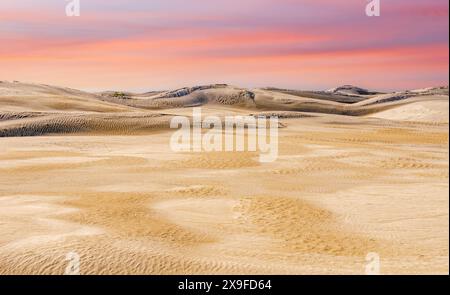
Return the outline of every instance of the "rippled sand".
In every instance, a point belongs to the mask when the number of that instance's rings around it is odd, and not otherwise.
[[[381,274],[449,273],[448,123],[404,122],[372,118],[336,116],[329,115],[310,118],[293,118],[284,120],[285,128],[280,129],[280,154],[276,163],[258,163],[258,154],[246,152],[224,153],[174,153],[169,148],[170,132],[164,131],[139,135],[113,135],[99,134],[1,138],[0,149],[0,274],[63,274],[67,266],[66,253],[75,252],[81,256],[80,271],[84,274],[364,274],[367,254],[374,251],[381,256]]]

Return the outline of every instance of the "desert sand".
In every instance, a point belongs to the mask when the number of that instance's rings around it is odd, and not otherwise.
[[[351,86],[340,87],[320,92],[271,88],[247,89],[220,84],[138,94],[117,92],[89,93],[71,89],[35,84],[0,82],[0,274],[64,274],[67,265],[66,254],[72,251],[80,255],[80,274],[365,274],[367,253],[374,252],[380,254],[382,274],[449,274],[449,202],[448,87],[432,88],[394,93],[378,93]],[[193,107],[202,107],[203,114],[230,115],[277,115],[283,127],[279,131],[279,157],[274,163],[259,163],[257,152],[225,152],[175,153],[170,148],[170,120],[176,115],[191,116]]]

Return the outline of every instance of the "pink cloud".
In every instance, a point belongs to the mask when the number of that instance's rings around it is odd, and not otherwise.
[[[439,0],[430,1],[400,0],[384,3],[381,18],[369,18],[364,15],[365,1],[297,0],[253,0],[242,3],[232,0],[224,7],[215,7],[207,0],[194,0],[189,7],[178,0],[144,2],[138,1],[124,1],[122,5],[108,6],[109,1],[92,0],[80,18],[68,18],[56,8],[24,9],[8,1],[8,10],[0,10],[0,35],[3,45],[0,49],[0,78],[51,83],[84,88],[109,88],[119,86],[124,89],[147,88],[169,88],[195,83],[232,82],[246,86],[268,85],[303,88],[331,87],[342,82],[363,84],[381,89],[412,88],[429,84],[448,84],[448,2]]]

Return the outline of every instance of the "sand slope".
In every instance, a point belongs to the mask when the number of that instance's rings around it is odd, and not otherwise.
[[[97,99],[96,95],[89,93],[77,90],[39,84],[32,84],[16,82],[6,82],[2,81],[0,84],[0,112],[13,112],[36,111],[63,111],[67,112],[72,111],[110,112],[118,112],[129,111],[129,108],[119,105],[102,102]]]
[[[371,115],[371,117],[380,118],[390,120],[417,121],[423,122],[442,123],[449,123],[449,102],[448,98],[446,99],[431,99],[428,101],[422,101],[414,102],[384,111]]]
[[[223,84],[189,87],[171,91],[151,92],[140,94],[117,92],[104,92],[97,95],[71,89],[43,85],[2,82],[0,86],[0,137],[19,136],[29,136],[66,133],[99,133],[103,132],[128,134],[137,132],[154,131],[158,129],[168,129],[170,116],[163,117],[162,111],[175,110],[170,113],[176,115],[182,113],[181,109],[201,106],[219,110],[215,114],[238,113],[244,115],[276,115],[283,119],[314,116],[328,114],[352,116],[361,116],[368,115],[374,118],[389,119],[405,119],[414,121],[447,122],[445,118],[449,114],[438,110],[448,104],[448,88],[432,88],[388,94],[380,94],[355,87],[346,86],[323,92],[284,90],[273,88],[266,88],[249,90]]]

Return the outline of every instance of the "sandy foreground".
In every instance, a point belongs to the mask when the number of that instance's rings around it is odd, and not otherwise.
[[[80,255],[80,274],[364,274],[367,266],[366,256],[372,252],[379,254],[382,274],[448,274],[449,269],[448,122],[414,121],[404,120],[416,111],[423,118],[422,105],[409,104],[407,109],[381,111],[379,116],[352,117],[328,114],[282,120],[285,127],[279,130],[279,158],[274,163],[259,163],[257,152],[226,152],[176,153],[171,150],[169,144],[172,131],[163,129],[139,134],[108,134],[101,132],[0,138],[0,274],[64,274],[68,265],[67,254],[73,252]],[[239,114],[249,112],[231,108],[205,107],[205,112]],[[166,114],[191,114],[192,108],[166,110]],[[2,125],[20,130],[15,120]],[[38,122],[20,118],[24,127]]]
[[[72,251],[80,254],[82,274],[230,274],[241,273],[272,274],[337,273],[364,274],[367,252],[380,253],[382,273],[448,273],[449,228],[448,195],[448,130],[446,126],[393,123],[380,125],[363,119],[348,125],[334,117],[333,121],[320,119],[295,119],[289,121],[289,128],[280,130],[280,156],[278,162],[259,164],[256,154],[246,152],[226,153],[176,153],[169,150],[169,132],[138,136],[64,136],[4,138],[0,147],[0,214],[0,272],[4,274],[63,274],[67,265],[66,254]]]

